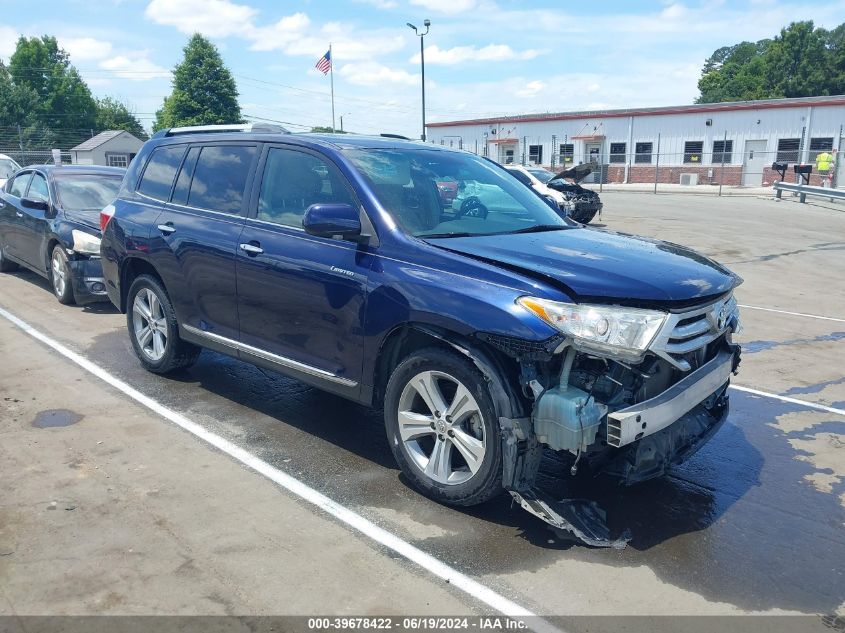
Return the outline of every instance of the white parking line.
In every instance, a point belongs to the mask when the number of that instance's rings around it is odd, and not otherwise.
[[[240,447],[203,427],[135,389],[86,358],[64,346],[4,309],[0,307],[0,315],[29,335],[45,344],[82,368],[139,403],[269,479],[293,494],[310,503],[383,546],[393,551],[472,597],[505,615],[520,617],[537,617],[533,613],[451,567],[326,496],[299,480],[276,468]],[[539,618],[528,625],[533,629],[560,632],[558,628]]]
[[[845,319],[840,318],[816,315],[811,314],[788,311],[777,309],[742,304],[738,304],[740,308],[771,312],[790,315],[831,321],[845,323]]]
[[[838,415],[845,416],[845,409],[841,409],[790,397],[763,391],[738,385],[730,385],[730,389],[748,393],[759,396],[773,399],[810,408],[824,411]]]

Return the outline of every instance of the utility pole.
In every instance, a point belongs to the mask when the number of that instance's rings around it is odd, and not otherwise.
[[[425,104],[425,77],[424,54],[424,37],[428,34],[430,25],[431,23],[429,19],[425,19],[423,23],[425,27],[425,32],[420,33],[416,26],[410,23],[406,23],[409,28],[413,29],[415,33],[420,39],[421,71],[422,113],[422,128],[421,139],[424,143],[426,140],[426,127]]]

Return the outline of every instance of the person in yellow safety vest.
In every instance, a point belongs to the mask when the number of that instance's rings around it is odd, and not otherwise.
[[[829,180],[829,175],[834,163],[834,155],[827,151],[823,151],[816,156],[816,171],[821,176],[823,187]]]

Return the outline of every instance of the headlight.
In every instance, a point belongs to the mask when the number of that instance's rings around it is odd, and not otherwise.
[[[569,304],[531,297],[523,297],[517,300],[519,304],[571,338],[575,347],[602,353],[611,356],[638,359],[651,343],[665,321],[668,314],[662,312],[642,309],[597,305]]]
[[[80,230],[72,230],[73,246],[73,250],[78,253],[93,255],[100,255],[100,246],[101,242],[100,238]]]

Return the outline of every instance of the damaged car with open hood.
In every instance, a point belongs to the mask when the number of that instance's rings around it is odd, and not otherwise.
[[[469,153],[391,138],[185,129],[160,131],[133,160],[116,201],[103,211],[102,262],[110,298],[127,316],[128,335],[143,367],[160,375],[191,365],[203,347],[213,349],[382,411],[389,445],[408,482],[436,501],[463,506],[479,504],[505,492],[538,518],[597,547],[614,544],[599,510],[588,503],[551,499],[535,483],[544,450],[564,454],[574,470],[609,474],[628,486],[659,476],[694,453],[727,420],[730,376],[738,369],[740,349],[731,339],[740,326],[735,290],[741,280],[725,267],[683,246],[584,227],[563,217],[498,165]],[[460,204],[440,196],[437,182],[457,182]]]
[[[594,172],[596,166],[590,162],[565,169],[545,181],[545,186],[563,195],[565,201],[563,205],[572,219],[583,224],[589,224],[602,209],[603,204],[598,193],[580,185],[588,176]]]

